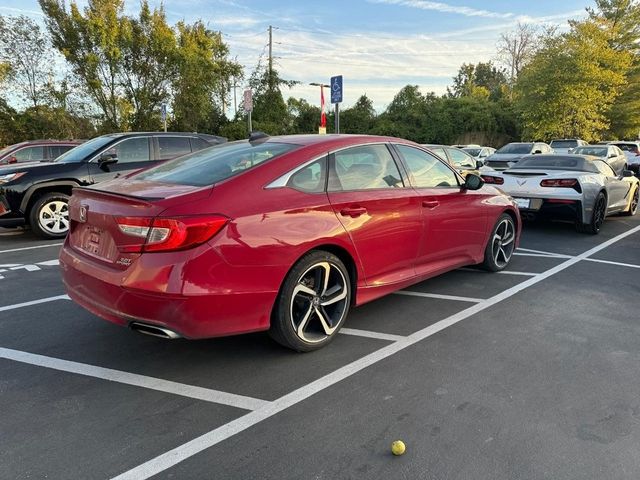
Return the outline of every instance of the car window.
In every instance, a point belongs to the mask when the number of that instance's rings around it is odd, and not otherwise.
[[[598,170],[603,174],[610,177],[615,177],[617,176],[613,170],[609,165],[604,162],[598,160],[593,162]]]
[[[586,146],[581,147],[577,147],[573,152],[574,154],[589,155],[601,157],[605,157],[608,153],[610,147],[596,146]]]
[[[579,145],[578,141],[576,140],[554,140],[550,143],[551,148],[557,148],[568,149],[573,148]]]
[[[476,157],[479,156],[483,156],[487,155],[485,149],[473,148],[464,148],[463,150],[468,153],[472,156]]]
[[[396,145],[396,146],[402,157],[408,170],[412,174],[414,181],[414,187],[419,188],[454,187],[459,187],[458,180],[454,172],[441,161],[432,155],[422,150],[412,147],[404,145]]]
[[[160,159],[163,160],[174,158],[191,152],[191,146],[189,137],[158,137],[159,155]]]
[[[204,149],[213,146],[204,140],[200,138],[194,137],[190,137],[192,151],[196,151]]]
[[[272,142],[253,144],[245,141],[227,143],[179,157],[147,170],[137,175],[137,179],[168,183],[201,186],[211,185],[239,174],[264,162],[299,148],[297,145]]]
[[[22,162],[37,161],[44,160],[44,146],[38,146],[36,147],[27,147],[19,150],[13,154],[18,162]]]
[[[123,163],[142,162],[150,160],[149,141],[149,137],[136,137],[127,139],[109,149],[103,153],[110,154],[116,154],[118,159],[118,163]]]
[[[448,161],[448,158],[443,148],[430,148],[429,146],[429,150],[435,154],[442,159],[446,161]]]
[[[504,154],[527,154],[531,153],[534,144],[528,143],[510,143],[497,150],[497,153]]]
[[[464,152],[454,148],[452,148],[447,150],[454,165],[459,167],[468,168],[476,168],[475,160]]]
[[[287,186],[308,193],[319,193],[324,192],[325,188],[327,166],[326,157],[310,164],[296,172],[288,181]]]
[[[626,144],[616,144],[616,146],[623,150],[621,151],[638,153],[638,146],[634,144],[630,144],[628,143]]]
[[[334,153],[334,167],[330,184],[330,190],[337,191],[341,190],[346,191],[356,190],[396,188],[404,186],[397,166],[386,145],[379,144],[354,147]]]
[[[55,159],[64,153],[68,151],[73,148],[75,147],[71,145],[57,145],[55,146],[49,146],[49,158],[51,159]]]

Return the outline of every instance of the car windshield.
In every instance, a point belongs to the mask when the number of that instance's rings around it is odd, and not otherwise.
[[[481,151],[481,149],[477,148],[465,148],[462,150],[468,153],[472,156],[474,156],[474,157],[479,155]]]
[[[638,146],[635,144],[631,144],[627,143],[627,144],[620,143],[616,143],[612,145],[614,145],[620,148],[621,150],[629,152],[633,152],[638,153]]]
[[[289,152],[300,147],[298,145],[270,142],[252,144],[246,141],[242,141],[219,145],[187,155],[165,163],[136,175],[136,179],[166,183],[200,186],[211,185],[236,175],[263,162]]]
[[[577,140],[555,140],[550,143],[551,148],[557,148],[568,149],[573,148],[577,146]]]
[[[108,135],[110,136],[103,136],[97,137],[78,146],[72,149],[60,156],[54,161],[57,163],[77,163],[81,162],[95,153],[102,147],[108,143],[114,140],[114,136]]]
[[[587,155],[591,155],[599,157],[607,157],[608,147],[602,147],[586,146],[584,147],[578,147],[572,152],[576,154]]]
[[[506,145],[499,149],[496,153],[503,154],[526,154],[530,153],[533,147],[533,143],[512,143]]]

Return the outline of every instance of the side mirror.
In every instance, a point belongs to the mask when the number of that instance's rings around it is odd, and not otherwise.
[[[633,171],[629,170],[623,170],[622,175],[622,177],[631,177],[635,176],[635,173]]]
[[[609,154],[608,157],[609,158],[615,158],[617,157],[616,153],[613,152]]]
[[[465,177],[465,182],[462,186],[463,189],[470,190],[479,190],[483,186],[485,182],[480,176],[470,173]]]
[[[480,160],[477,160],[476,163],[476,168],[478,169],[482,167],[483,165],[484,167],[484,161]]]
[[[106,154],[106,153],[101,155],[98,159],[98,166],[102,169],[108,171],[108,166],[114,164],[118,162],[118,159],[116,154]]]
[[[540,150],[537,150],[533,151],[534,156],[536,154],[542,154],[542,151]]]
[[[16,156],[9,156],[7,159],[7,163],[10,164],[12,164],[17,163],[17,159]]]

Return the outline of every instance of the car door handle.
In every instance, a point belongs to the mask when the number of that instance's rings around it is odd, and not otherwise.
[[[359,216],[367,213],[367,209],[363,207],[349,207],[341,210],[340,213],[343,216],[348,216],[354,218],[359,217]]]
[[[436,200],[425,200],[422,202],[422,206],[426,208],[432,209],[437,207],[439,204],[440,203]]]

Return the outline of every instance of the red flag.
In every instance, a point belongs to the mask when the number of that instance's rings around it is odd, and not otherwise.
[[[321,127],[326,127],[326,126],[325,103],[323,90],[324,88],[322,85],[321,87]]]

